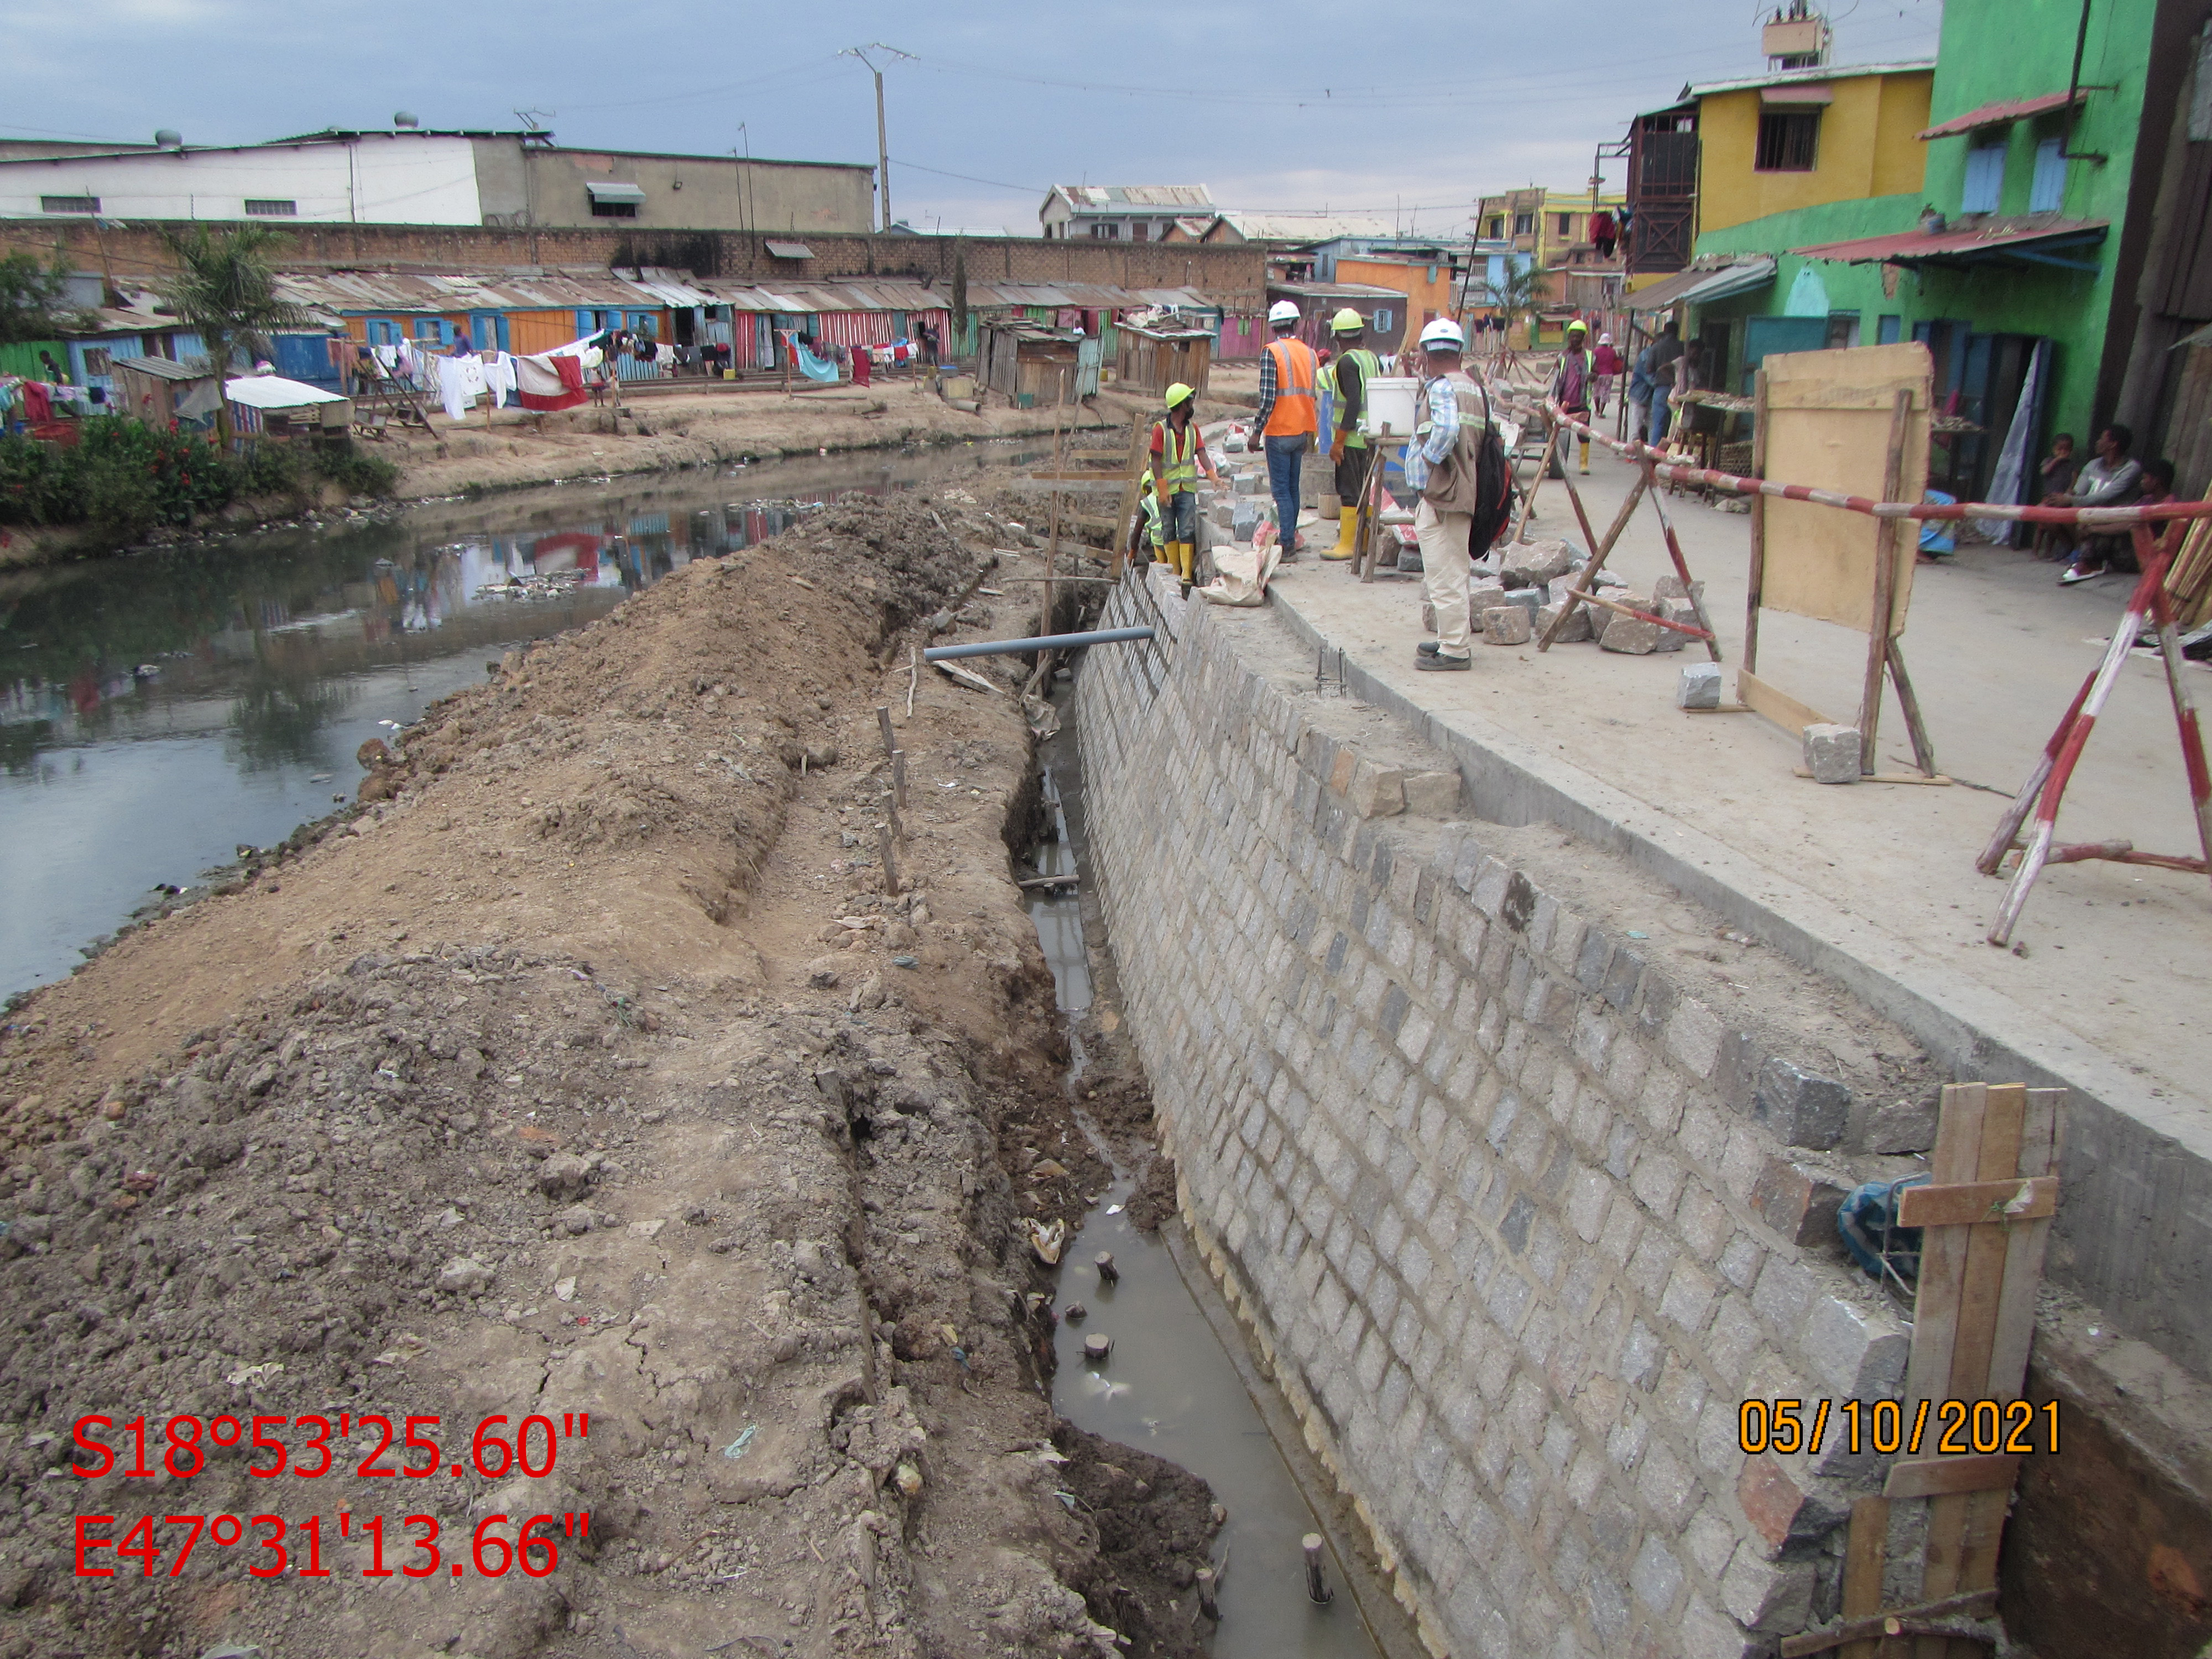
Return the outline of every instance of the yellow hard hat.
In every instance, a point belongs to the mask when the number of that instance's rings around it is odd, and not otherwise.
[[[1570,322],[1567,326],[1568,332],[1587,332],[1587,325],[1582,319],[1576,319]]]
[[[1171,410],[1195,397],[1194,389],[1184,383],[1178,382],[1171,385],[1166,391],[1164,403],[1167,409]]]
[[[1334,333],[1342,333],[1363,331],[1367,325],[1358,311],[1346,307],[1339,311],[1331,319],[1331,331]]]

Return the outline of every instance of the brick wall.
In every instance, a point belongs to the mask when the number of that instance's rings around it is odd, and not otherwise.
[[[528,230],[493,227],[301,226],[287,228],[283,263],[307,265],[412,264],[447,270],[535,264],[595,268],[651,264],[736,280],[804,280],[868,276],[908,276],[950,283],[957,253],[972,281],[1081,282],[1138,288],[1190,286],[1225,307],[1257,311],[1264,291],[1266,252],[1255,246],[1126,244],[1026,238],[964,239],[804,234],[813,259],[798,262],[772,258],[763,247],[771,233],[599,228]],[[76,269],[142,275],[167,268],[156,226],[137,222],[107,226],[42,219],[0,222],[0,252],[25,247],[46,258],[58,249]]]
[[[1453,783],[1417,777],[1411,797],[1440,816],[1386,815],[1407,799],[1404,764],[1340,739],[1261,669],[1286,643],[1264,612],[1222,613],[1125,584],[1101,625],[1158,620],[1158,643],[1088,653],[1077,699],[1093,860],[1136,1039],[1178,1168],[1182,1212],[1318,1454],[1357,1504],[1432,1649],[1457,1656],[1745,1656],[1834,1611],[1847,1501],[1880,1478],[1871,1462],[1744,1455],[1737,1443],[1742,1398],[1890,1397],[1901,1383],[1907,1337],[1868,1282],[1793,1240],[1807,1211],[1790,1142],[1832,1142],[1838,1109],[1771,1029],[1739,1030],[1607,920],[1561,901],[1509,832],[1452,820]]]

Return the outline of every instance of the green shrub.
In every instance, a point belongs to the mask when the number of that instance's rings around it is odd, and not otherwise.
[[[130,417],[100,416],[79,422],[77,444],[68,447],[20,436],[0,438],[0,524],[90,524],[125,539],[158,524],[186,526],[244,496],[307,496],[328,479],[353,495],[390,495],[397,482],[398,467],[382,457],[264,440],[235,456],[226,456],[207,434],[157,428]]]
[[[333,450],[320,450],[316,453],[316,463],[324,476],[341,485],[350,495],[388,496],[395,490],[399,470],[392,461],[349,447]]]

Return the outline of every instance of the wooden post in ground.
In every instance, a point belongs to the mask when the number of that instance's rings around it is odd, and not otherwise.
[[[1847,1537],[1840,1607],[1842,1619],[1848,1620],[1875,1615],[1882,1610],[1882,1580],[1891,1505],[1889,1499],[1879,1496],[1857,1498],[1853,1504]],[[1875,1640],[1848,1643],[1840,1650],[1842,1659],[1876,1659],[1882,1644]]]
[[[1753,494],[1749,501],[1749,533],[1750,549],[1747,600],[1747,617],[1741,666],[1747,672],[1756,671],[1759,620],[1765,571],[1766,506],[1764,495]],[[1766,373],[1762,368],[1754,374],[1752,477],[1764,479],[1768,432]]]
[[[1860,718],[1862,775],[1876,770],[1878,728],[1885,672],[1889,661],[1895,592],[1898,527],[1913,521],[1887,519],[1876,522],[1874,587],[1868,657],[1863,679]],[[1907,389],[1896,393],[1885,470],[1883,501],[1893,501],[1901,485],[1905,440],[1911,411],[1911,392]]]
[[[1053,633],[1054,578],[1056,565],[1060,529],[1060,493],[1056,481],[1050,495],[1047,560],[1043,587],[1042,623],[1038,630],[1041,635]],[[1064,368],[1057,374],[1053,448],[1053,468],[1055,482],[1064,469],[1062,435],[1067,373]]]
[[[888,760],[897,753],[897,749],[888,706],[878,706],[876,712],[885,756]]]

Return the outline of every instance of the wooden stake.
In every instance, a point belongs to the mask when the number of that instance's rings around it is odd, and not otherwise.
[[[1054,575],[1056,566],[1060,530],[1060,493],[1056,488],[1050,493],[1049,523],[1042,601],[1042,619],[1039,633],[1048,635],[1053,632]],[[1064,471],[1062,452],[1062,431],[1066,386],[1066,371],[1059,372],[1056,385],[1054,439],[1054,469],[1056,475]]]
[[[1876,556],[1869,652],[1863,682],[1860,720],[1862,773],[1875,770],[1877,736],[1885,672],[1889,658],[1895,586],[1896,525],[1905,521],[1881,520],[1876,525]],[[1901,486],[1905,447],[1912,405],[1911,392],[1901,389],[1895,396],[1886,465],[1882,500],[1893,501]]]
[[[1198,1569],[1194,1575],[1195,1587],[1200,1610],[1203,1617],[1218,1623],[1220,1615],[1215,1592],[1216,1575],[1212,1568]]]
[[[1304,1535],[1302,1543],[1308,1598],[1314,1603],[1326,1605],[1334,1600],[1334,1592],[1326,1583],[1323,1565],[1323,1540],[1318,1534],[1309,1533]]]
[[[1514,535],[1509,539],[1514,542],[1526,542],[1528,520],[1533,517],[1533,510],[1538,489],[1547,475],[1558,447],[1560,425],[1554,420],[1534,478],[1524,497],[1521,520]]]
[[[1882,1580],[1891,1505],[1887,1498],[1869,1497],[1856,1499],[1852,1507],[1845,1553],[1840,1612],[1846,1624],[1881,1612]],[[1876,1659],[1880,1643],[1863,1639],[1848,1644],[1842,1650],[1842,1659]]]
[[[892,832],[890,825],[879,826],[878,836],[878,852],[882,863],[884,892],[894,896],[901,890],[894,854]]]
[[[878,706],[876,710],[884,752],[887,758],[896,754],[897,749],[888,706]]]
[[[1747,615],[1742,663],[1745,671],[1756,671],[1759,616],[1761,605],[1765,556],[1765,496],[1755,494],[1750,497],[1750,550],[1747,599]],[[1768,429],[1766,374],[1763,368],[1755,372],[1753,395],[1753,425],[1751,477],[1765,477]]]
[[[893,799],[896,809],[903,810],[907,804],[906,782],[906,751],[902,749],[895,749],[891,755]]]
[[[1119,1273],[1111,1252],[1101,1251],[1095,1256],[1094,1262],[1101,1285],[1112,1285],[1118,1282]]]

